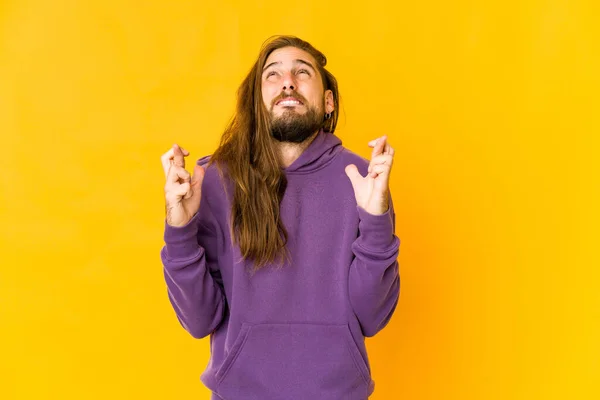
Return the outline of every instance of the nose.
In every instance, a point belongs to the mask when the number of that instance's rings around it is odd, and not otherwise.
[[[282,82],[283,86],[282,90],[295,90],[296,85],[295,82],[293,74],[292,74],[288,72],[284,74]]]

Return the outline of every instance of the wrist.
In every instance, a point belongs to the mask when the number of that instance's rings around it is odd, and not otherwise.
[[[374,216],[377,216],[382,215],[387,213],[389,209],[389,205],[387,199],[382,199],[381,201],[371,202],[371,204],[368,204],[363,207],[361,206],[362,209],[366,212]]]
[[[167,204],[165,208],[165,220],[166,224],[172,227],[182,227],[188,224],[192,218],[188,216],[183,208],[180,203],[179,204],[171,205]]]

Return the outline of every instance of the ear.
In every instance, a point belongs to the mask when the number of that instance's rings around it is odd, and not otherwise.
[[[334,99],[333,92],[330,90],[326,90],[324,94],[325,100],[325,112],[328,113],[332,113],[335,109]]]

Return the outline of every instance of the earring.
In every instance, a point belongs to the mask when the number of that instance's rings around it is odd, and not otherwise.
[[[332,114],[333,113],[328,113],[326,114],[325,115],[325,120],[327,120],[331,118]]]

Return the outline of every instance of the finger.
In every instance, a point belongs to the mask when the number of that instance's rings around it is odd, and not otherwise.
[[[383,154],[388,154],[393,156],[394,152],[394,150],[389,143],[389,142],[386,141],[386,143],[385,147],[383,151]]]
[[[378,142],[382,137],[378,137],[380,138],[377,138],[368,142],[368,146],[371,147],[375,147]]]
[[[205,168],[203,166],[196,164],[194,168],[194,172],[191,180],[192,188],[195,190],[199,190],[204,177],[205,172]]]
[[[173,149],[174,153],[173,160],[173,164],[180,167],[185,167],[185,162],[184,158],[185,156],[183,150],[176,144],[174,144]]]
[[[189,155],[189,151],[178,145],[177,146],[182,152],[185,157],[187,157]]]
[[[380,154],[372,159],[370,162],[370,166],[380,164],[384,164],[391,165],[393,162],[393,158],[391,155],[387,154]]]
[[[170,168],[171,164],[171,160],[173,157],[173,153],[174,151],[172,147],[170,150],[165,153],[161,156],[161,161],[165,175],[166,178],[168,176],[168,172]]]
[[[194,192],[190,181],[185,183],[181,186],[186,185],[187,189],[185,193],[183,199],[188,199],[192,197]]]
[[[175,165],[172,165],[169,171],[169,174],[167,178],[167,182],[170,183],[179,183],[192,181],[189,172],[183,168]]]
[[[390,169],[391,167],[387,165],[381,164],[373,166],[369,175],[370,176],[374,178],[380,175],[384,175],[389,174]]]
[[[187,198],[192,197],[188,194],[192,191],[190,190],[191,186],[189,182],[185,182],[185,183],[180,184],[173,187],[169,189],[169,194],[175,197],[182,198]]]
[[[371,160],[368,168],[368,172],[371,173],[374,165],[378,165],[380,164],[387,165],[391,167],[393,163],[393,158],[391,155],[385,154],[380,154]]]
[[[382,137],[378,139],[376,144],[373,149],[371,157],[372,158],[382,153],[385,146],[387,137],[386,136],[382,136]]]

